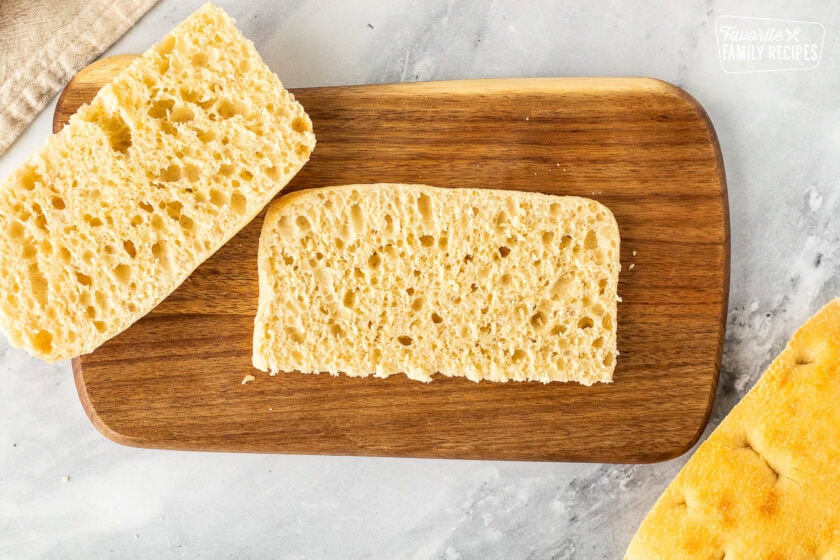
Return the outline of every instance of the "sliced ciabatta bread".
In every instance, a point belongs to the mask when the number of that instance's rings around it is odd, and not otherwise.
[[[207,4],[134,62],[74,115],[67,126],[0,185],[0,324],[13,345],[23,347],[42,359],[55,360],[89,352],[139,319],[179,285],[202,262],[249,222],[307,161],[315,142],[309,118],[223,11]]]
[[[282,197],[270,207],[263,226],[259,250],[259,305],[254,334],[254,365],[261,370],[344,373],[353,376],[385,376],[402,372],[414,380],[429,381],[434,373],[478,380],[576,381],[587,385],[611,380],[616,361],[616,312],[619,265],[619,234],[612,212],[594,200],[511,191],[437,188],[420,185],[376,184],[305,190]]]

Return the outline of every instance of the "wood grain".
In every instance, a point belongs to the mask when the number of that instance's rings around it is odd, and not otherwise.
[[[687,451],[703,430],[715,392],[728,299],[729,253],[728,213],[723,166],[714,130],[701,106],[682,90],[657,80],[630,78],[551,78],[438,82],[303,89],[293,91],[311,115],[318,140],[312,159],[286,190],[363,182],[420,182],[438,186],[499,188],[593,197],[608,206],[616,215],[622,239],[618,333],[620,353],[614,383],[585,387],[576,384],[484,383],[441,377],[426,385],[396,375],[385,380],[291,374],[272,377],[251,368],[251,338],[258,291],[256,256],[262,215],[244,229],[150,314],[93,353],[73,360],[76,383],[85,409],[98,429],[114,441],[135,446],[181,449],[458,458],[652,463]],[[60,98],[54,121],[56,131],[127,59],[100,60],[94,72],[81,72]],[[245,374],[255,374],[257,381],[241,386]]]

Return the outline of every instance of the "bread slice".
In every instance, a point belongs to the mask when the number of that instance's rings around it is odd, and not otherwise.
[[[700,447],[656,503],[634,537],[625,556],[626,560],[718,559],[840,559],[840,369],[840,299],[835,299],[802,326],[754,387]]]
[[[316,142],[308,116],[221,9],[206,4],[119,75],[71,118],[69,124],[0,185],[0,325],[13,344],[51,362],[88,352],[134,323],[177,287],[202,262],[249,222],[306,162]]]
[[[511,191],[436,188],[422,185],[374,184],[305,190],[282,197],[271,206],[264,221],[259,248],[259,307],[255,322],[253,363],[259,369],[272,372],[293,371],[384,377],[402,372],[414,380],[431,381],[433,373],[494,381],[576,381],[586,385],[611,381],[616,359],[616,311],[619,265],[619,233],[610,210],[592,200]]]

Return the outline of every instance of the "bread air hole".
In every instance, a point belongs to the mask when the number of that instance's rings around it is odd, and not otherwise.
[[[432,202],[429,196],[425,194],[420,194],[416,200],[417,208],[424,222],[429,223],[432,219],[433,211],[432,206]]]
[[[96,330],[100,333],[102,333],[106,330],[106,326],[105,322],[101,321],[94,321],[94,326]]]
[[[536,329],[540,329],[546,324],[546,320],[545,315],[541,312],[537,312],[531,316],[530,321],[531,326]]]
[[[66,207],[64,199],[60,197],[57,196],[52,198],[51,203],[53,207],[59,210],[63,210]]]
[[[239,215],[245,215],[247,211],[247,201],[244,195],[237,191],[234,191],[231,195],[230,200],[230,204],[235,213]]]
[[[560,324],[556,325],[549,331],[552,336],[559,336],[564,334],[567,332],[567,328],[565,325]]]
[[[99,218],[86,213],[83,217],[83,221],[87,224],[92,227],[98,227],[103,225],[103,221]]]
[[[295,146],[295,153],[298,157],[302,159],[307,157],[311,152],[310,148],[306,145],[301,143]]]
[[[311,229],[311,225],[308,219],[304,216],[298,216],[295,220],[296,225],[301,233],[307,234]]]
[[[95,318],[96,314],[96,309],[92,306],[88,306],[86,309],[86,313],[87,317],[91,318]]]
[[[198,181],[200,178],[200,168],[196,165],[188,163],[184,165],[183,170],[184,175],[189,181],[194,182]]]
[[[508,256],[511,252],[510,248],[509,248],[505,246],[501,246],[498,250],[500,255],[504,258]]]
[[[172,182],[180,180],[182,173],[181,167],[177,164],[173,163],[167,167],[161,170],[158,175],[158,179],[163,182]]]
[[[181,215],[178,221],[181,228],[186,231],[192,231],[195,225],[194,220],[189,217],[185,215]]]
[[[411,337],[407,336],[400,336],[396,339],[401,345],[405,346],[409,346],[413,344],[413,340]]]
[[[36,184],[43,182],[41,175],[32,167],[25,167],[21,176],[20,182],[24,189],[31,191],[35,189]]]
[[[184,205],[179,201],[171,201],[167,203],[161,202],[160,205],[162,209],[165,208],[167,215],[174,220],[178,220],[181,216],[181,211]]]
[[[434,236],[430,235],[424,235],[420,237],[420,242],[423,247],[430,247],[434,245]]]
[[[211,142],[217,138],[217,133],[213,130],[199,130],[197,133],[198,138],[202,143],[206,144]]]
[[[292,327],[286,327],[285,332],[288,338],[293,342],[298,344],[303,343],[304,339],[303,334],[296,329]]]
[[[291,125],[293,130],[298,133],[303,133],[307,132],[311,130],[311,124],[308,118],[300,116],[293,119]]]
[[[159,260],[163,258],[165,254],[165,243],[162,241],[157,241],[151,246],[151,250],[154,257]]]
[[[563,235],[561,239],[560,246],[561,249],[565,249],[569,247],[572,243],[573,239],[571,236],[567,235]]]
[[[582,329],[588,329],[594,327],[594,322],[592,318],[588,317],[582,317],[578,322],[578,327]]]
[[[131,130],[119,114],[113,115],[107,115],[100,113],[94,113],[89,122],[98,125],[104,133],[111,148],[118,153],[125,154],[132,144],[132,139]]]
[[[609,331],[612,330],[613,324],[613,320],[611,315],[605,315],[602,319],[602,324],[604,328],[605,329]]]
[[[512,354],[512,358],[511,358],[514,363],[519,363],[525,359],[526,355],[526,353],[521,349],[516,349]]]
[[[543,232],[541,237],[543,244],[548,245],[553,241],[554,236],[554,232],[550,231],[546,231],[544,232]]]
[[[83,286],[89,286],[93,283],[91,277],[87,275],[80,272],[76,272],[76,278],[78,283]]]
[[[151,203],[146,202],[142,201],[139,203],[139,207],[143,210],[149,213],[150,213],[154,212],[154,208]]]
[[[594,230],[590,230],[587,234],[584,241],[584,248],[588,250],[593,250],[598,248],[598,240],[596,232]]]
[[[41,330],[36,333],[33,339],[33,347],[39,352],[43,354],[50,354],[52,349],[53,334],[47,331]]]
[[[34,222],[37,228],[48,233],[48,229],[46,216],[40,213],[37,213],[34,218]],[[40,212],[40,207],[39,207],[37,212]],[[101,221],[100,224],[101,226]]]
[[[221,207],[227,203],[227,198],[225,194],[215,189],[211,189],[209,195],[211,204]]]
[[[351,218],[351,222],[353,230],[357,233],[361,233],[364,227],[364,219],[361,208],[358,204],[353,204],[350,209]]]
[[[15,240],[19,239],[23,237],[24,229],[24,225],[16,221],[13,221],[9,223],[7,231],[10,239]]]
[[[114,267],[114,275],[118,282],[123,284],[127,284],[130,280],[131,274],[131,268],[127,265],[121,264]]]
[[[184,106],[179,106],[171,110],[170,116],[170,120],[177,123],[184,123],[189,122],[193,120],[195,116],[193,110],[188,107]]]
[[[438,324],[442,323],[443,320],[441,316],[435,312],[434,311],[431,315],[431,320],[432,318],[433,323]]]
[[[31,263],[28,269],[28,277],[33,294],[35,298],[40,304],[45,305],[47,301],[47,294],[48,288],[46,280],[37,263]]]
[[[599,295],[604,295],[608,284],[607,279],[603,278],[601,279],[600,279],[598,284],[599,290]]]
[[[237,100],[220,99],[216,105],[216,111],[221,118],[225,119],[229,119],[237,115],[244,114],[247,109],[246,105],[242,102]]]
[[[174,106],[175,102],[171,99],[161,99],[153,102],[148,111],[149,116],[156,119],[162,119],[166,118],[168,113]]]
[[[281,172],[276,166],[270,166],[263,169],[263,173],[269,180],[274,181],[279,181],[281,177]]]

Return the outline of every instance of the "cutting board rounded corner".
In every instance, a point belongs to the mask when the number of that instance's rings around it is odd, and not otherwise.
[[[113,442],[123,445],[134,447],[143,447],[143,442],[136,442],[130,437],[124,435],[113,429],[97,411],[96,407],[92,404],[90,395],[87,390],[83,368],[81,361],[83,357],[76,357],[71,360],[71,364],[76,388],[79,399],[83,409],[91,423],[102,435]]]

